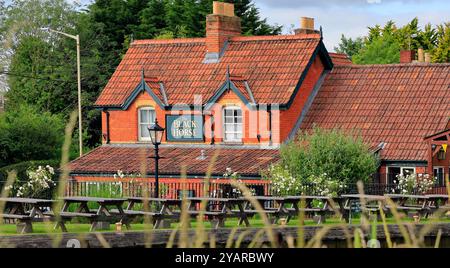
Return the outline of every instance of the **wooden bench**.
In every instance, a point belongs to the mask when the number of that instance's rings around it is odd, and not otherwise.
[[[125,209],[123,210],[129,221],[141,216],[142,217],[150,217],[151,221],[153,222],[154,228],[158,228],[159,226],[158,227],[159,222],[164,216],[163,214],[158,212],[145,211],[141,211]],[[109,212],[113,215],[120,215],[120,213],[118,209],[113,209]]]
[[[25,221],[27,220],[31,220],[32,218],[28,215],[24,215],[8,214],[0,214],[0,218],[5,219],[21,220]]]

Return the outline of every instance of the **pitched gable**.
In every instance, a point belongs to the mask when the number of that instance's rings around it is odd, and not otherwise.
[[[223,85],[224,76],[229,68],[232,75],[244,77],[251,88],[254,100],[258,103],[275,103],[284,104],[288,103],[293,93],[290,88],[295,87],[303,73],[307,71],[308,64],[315,53],[320,49],[322,59],[328,57],[324,50],[320,35],[316,34],[309,35],[246,37],[234,37],[229,40],[228,45],[220,61],[214,64],[203,64],[205,53],[205,39],[146,40],[134,42],[128,51],[109,82],[95,104],[101,107],[123,107],[141,81],[141,73],[144,68],[146,76],[156,77],[163,82],[169,105],[180,103],[192,103],[195,95],[202,95],[204,101],[211,99]],[[235,85],[245,96],[249,90],[243,90],[242,84],[236,81]],[[327,66],[331,69],[331,60]]]

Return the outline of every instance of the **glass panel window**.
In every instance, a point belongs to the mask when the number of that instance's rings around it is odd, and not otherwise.
[[[435,167],[433,168],[434,174],[435,182],[437,186],[445,187],[445,177],[444,168],[442,167]]]
[[[243,126],[242,124],[243,120],[242,115],[242,110],[238,107],[226,107],[224,110],[224,141],[227,142],[242,142],[243,132]]]
[[[154,109],[150,107],[147,107],[139,109],[139,127],[138,125],[139,131],[139,140],[142,141],[150,141],[150,135],[148,129],[151,125],[155,123],[156,114]]]

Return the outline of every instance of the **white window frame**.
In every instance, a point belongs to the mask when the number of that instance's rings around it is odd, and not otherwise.
[[[222,118],[223,122],[223,141],[226,143],[242,143],[243,139],[244,131],[244,114],[242,108],[238,106],[227,106],[223,108],[223,114]],[[240,122],[241,128],[241,132],[231,131],[227,132],[226,124],[227,125],[231,125],[240,124],[238,123],[226,123],[226,112],[227,110],[231,110],[235,111],[237,110],[241,111],[241,124]],[[241,138],[239,139],[234,139],[228,140],[227,138],[227,134],[240,134]],[[234,114],[233,116],[233,122],[234,120]]]
[[[413,174],[416,174],[416,167],[400,167],[400,171],[401,173],[399,174],[405,175],[404,170],[407,169],[412,169],[413,171],[412,175]]]
[[[416,174],[416,167],[400,166],[387,166],[386,181],[388,184],[389,182],[389,178],[390,180],[389,175],[391,174],[390,169],[393,168],[399,168],[400,170],[400,175],[404,175],[405,174],[404,171],[406,169],[410,169],[414,170],[414,173],[412,174]],[[391,178],[394,180],[396,180],[396,178]]]
[[[156,119],[156,112],[154,108],[155,107],[147,106],[145,107],[140,107],[138,110],[138,140],[144,142],[150,142],[151,140],[150,136],[148,137],[143,137],[141,136],[142,130],[141,128],[143,127],[147,128],[150,126],[146,123],[142,123],[141,120],[141,111],[153,111]]]

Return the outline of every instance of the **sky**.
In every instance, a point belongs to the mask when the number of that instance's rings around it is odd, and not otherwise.
[[[300,22],[300,17],[311,17],[315,18],[317,30],[322,25],[324,34],[324,42],[329,51],[333,51],[334,47],[338,45],[342,34],[348,37],[356,37],[366,35],[368,26],[373,26],[377,24],[384,25],[388,20],[392,20],[396,22],[399,27],[411,21],[414,17],[418,17],[421,26],[429,22],[433,24],[439,24],[445,22],[450,22],[450,0],[255,0],[255,2],[260,9],[262,16],[268,18],[269,23],[277,23],[283,25],[288,29],[292,23],[297,28]]]

